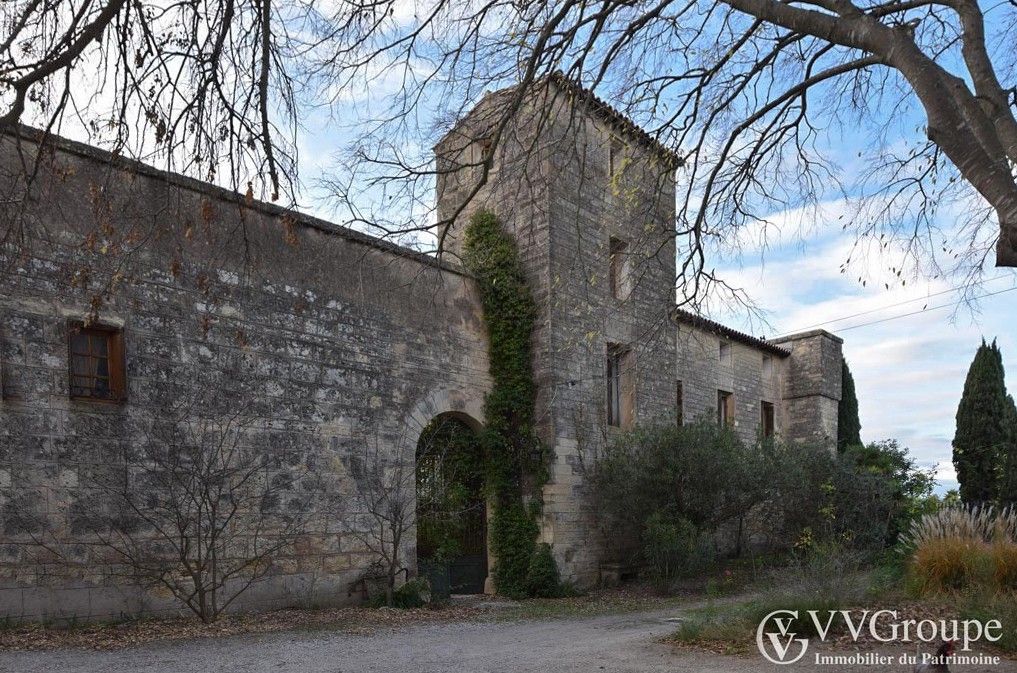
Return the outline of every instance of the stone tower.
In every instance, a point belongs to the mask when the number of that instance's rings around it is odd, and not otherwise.
[[[460,252],[460,234],[473,211],[490,209],[516,237],[540,313],[533,341],[539,435],[554,452],[550,483],[545,487],[542,540],[551,543],[564,578],[588,585],[596,581],[602,543],[583,483],[583,466],[613,434],[635,423],[675,419],[676,344],[671,313],[675,307],[674,172],[679,160],[623,116],[588,93],[552,76],[523,99],[517,112],[498,134],[504,108],[514,104],[515,88],[489,94],[436,145],[439,220],[454,220],[445,233],[445,250],[453,256]],[[486,180],[482,165],[495,145]]]

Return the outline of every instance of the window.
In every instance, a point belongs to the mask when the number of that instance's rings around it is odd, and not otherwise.
[[[608,425],[619,427],[628,427],[633,423],[634,415],[634,381],[633,354],[627,347],[609,343],[607,353],[607,415]]]
[[[769,382],[773,376],[773,357],[765,355],[762,356],[761,373],[764,381]]]
[[[731,343],[720,341],[718,352],[719,361],[721,365],[731,365]]]
[[[718,425],[725,427],[733,426],[734,420],[734,399],[732,393],[726,391],[718,390],[717,416],[718,420]]]
[[[775,430],[775,419],[774,406],[771,402],[761,401],[761,430],[763,438],[769,438],[774,436]]]
[[[80,322],[70,324],[68,333],[69,355],[69,392],[71,398],[116,401],[124,399],[126,388],[123,337],[122,330],[106,326],[85,326]]]
[[[683,385],[682,381],[678,381],[676,389],[676,410],[677,424],[679,427],[684,425],[684,404]]]
[[[627,242],[619,238],[611,237],[609,241],[610,266],[609,273],[609,280],[612,296],[616,299],[626,299],[630,291],[630,262]]]
[[[624,170],[624,153],[625,145],[622,140],[612,135],[610,142],[609,153],[609,174],[612,179]]]

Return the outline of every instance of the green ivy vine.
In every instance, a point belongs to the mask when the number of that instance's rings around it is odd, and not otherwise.
[[[525,278],[515,241],[501,226],[496,215],[483,210],[472,217],[464,235],[463,261],[466,267],[477,279],[485,324],[489,340],[489,369],[493,386],[485,400],[486,425],[480,436],[485,456],[487,482],[493,510],[490,525],[490,544],[496,560],[493,576],[497,591],[506,596],[519,597],[547,591],[547,587],[535,587],[531,571],[531,562],[538,549],[536,543],[541,506],[540,493],[547,479],[546,456],[534,430],[536,387],[533,375],[532,354],[532,335],[537,315],[536,304]],[[527,491],[534,496],[527,502]]]

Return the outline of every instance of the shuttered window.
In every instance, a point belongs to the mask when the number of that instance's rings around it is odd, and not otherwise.
[[[79,322],[70,324],[68,332],[69,360],[69,394],[71,398],[110,401],[124,400],[126,390],[123,334],[121,329],[104,326],[86,326]]]

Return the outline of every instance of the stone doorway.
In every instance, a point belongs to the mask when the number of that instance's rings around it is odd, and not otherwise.
[[[473,424],[455,414],[442,414],[431,421],[421,434],[416,451],[417,525],[417,558],[419,571],[430,580],[435,594],[470,594],[483,593],[488,572],[487,534],[487,505],[484,490],[484,471],[482,450]]]

